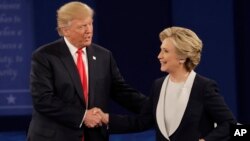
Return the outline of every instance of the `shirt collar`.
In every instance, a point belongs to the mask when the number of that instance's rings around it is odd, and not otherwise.
[[[71,54],[75,54],[77,52],[78,48],[74,46],[74,45],[70,43],[68,39],[65,37],[64,38],[65,42],[69,49],[71,53]],[[86,52],[86,47],[82,48],[82,50],[85,54]]]

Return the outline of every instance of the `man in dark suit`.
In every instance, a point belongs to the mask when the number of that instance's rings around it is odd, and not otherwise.
[[[32,54],[32,65],[30,78],[32,99],[34,108],[32,118],[26,140],[33,141],[108,141],[107,127],[101,123],[102,117],[97,114],[99,107],[103,112],[108,112],[108,106],[109,98],[111,98],[120,104],[133,112],[139,112],[142,104],[145,100],[144,96],[126,84],[118,69],[114,59],[110,51],[98,45],[92,43],[93,29],[93,10],[85,4],[80,2],[71,2],[62,6],[57,12],[58,31],[62,38],[39,48]]]

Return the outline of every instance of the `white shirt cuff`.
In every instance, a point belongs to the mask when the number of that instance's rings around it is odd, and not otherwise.
[[[87,111],[86,109],[85,112],[81,122],[79,126],[79,128],[81,128],[85,118]]]

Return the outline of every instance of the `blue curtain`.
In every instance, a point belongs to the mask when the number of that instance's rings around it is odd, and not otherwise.
[[[250,61],[250,54],[249,56],[250,50],[249,36],[250,30],[250,11],[249,13],[250,2],[247,0],[235,0],[235,14],[234,12],[235,18],[234,22],[235,24],[235,34],[236,42],[235,46],[236,52],[236,57],[237,78],[237,85],[238,89],[237,94],[238,108],[239,122],[244,123],[250,123],[250,109],[249,111],[250,104],[250,100],[249,89],[248,89],[250,82],[249,84],[250,76],[250,64],[249,59]]]

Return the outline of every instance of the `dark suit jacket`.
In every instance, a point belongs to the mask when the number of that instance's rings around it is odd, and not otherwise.
[[[33,99],[33,114],[28,133],[27,139],[30,141],[80,141],[84,132],[85,141],[108,141],[107,127],[102,127],[90,129],[83,125],[80,129],[79,127],[85,112],[86,106],[83,97],[83,92],[78,71],[71,54],[63,38],[56,41],[41,47],[34,52],[32,56],[32,65],[30,78],[32,101]],[[114,59],[110,51],[95,44],[92,44],[86,48],[88,57],[89,83],[89,108],[95,107],[99,107],[105,112],[107,112],[109,99],[111,98],[122,105],[134,112],[139,112],[142,103],[146,98],[126,84],[118,69]]]
[[[170,141],[198,141],[199,138],[203,138],[207,141],[224,141],[229,140],[229,127],[231,123],[235,124],[236,123],[232,114],[222,98],[219,94],[218,88],[216,84],[213,80],[208,79],[197,74],[194,81],[191,91],[189,100],[187,106],[180,124],[174,134],[170,136]],[[137,116],[111,115],[113,116],[110,120],[110,133],[126,133],[131,132],[142,131],[151,127],[155,124],[156,132],[156,141],[167,141],[159,129],[158,125],[156,123],[156,110],[159,99],[162,84],[165,78],[165,77],[155,80],[152,89],[152,96],[145,106],[143,113]],[[214,129],[214,123],[217,123],[217,127]]]

